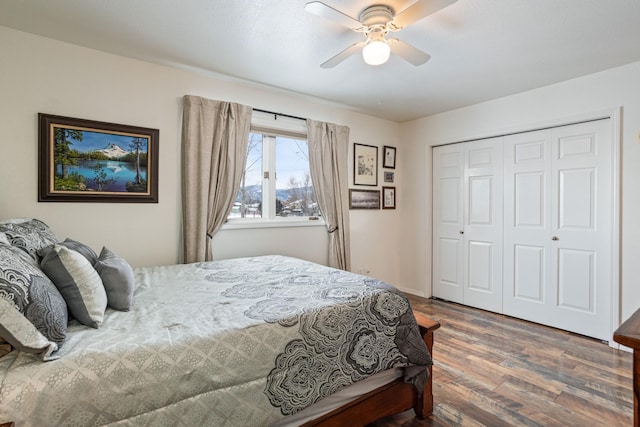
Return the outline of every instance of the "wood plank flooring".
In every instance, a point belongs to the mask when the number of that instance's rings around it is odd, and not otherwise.
[[[434,359],[434,414],[426,420],[417,420],[411,410],[379,421],[368,427],[481,426],[495,427],[518,426],[583,426],[633,426],[632,354],[610,348],[606,343],[571,333],[452,303],[408,295],[414,310],[441,322],[442,327],[435,332]]]

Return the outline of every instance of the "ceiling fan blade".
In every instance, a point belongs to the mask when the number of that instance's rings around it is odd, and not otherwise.
[[[403,28],[440,10],[456,2],[458,0],[419,0],[396,15],[392,21],[395,26],[399,28]]]
[[[363,42],[359,42],[350,46],[328,60],[321,64],[321,68],[326,68],[324,69],[332,68],[339,64],[362,48],[366,44]]]
[[[319,1],[311,1],[304,6],[306,11],[327,19],[335,22],[349,28],[357,28],[362,27],[362,24],[357,20]]]
[[[424,52],[396,38],[388,40],[392,53],[397,55],[414,65],[417,66],[421,65],[427,62],[431,57],[431,56]]]

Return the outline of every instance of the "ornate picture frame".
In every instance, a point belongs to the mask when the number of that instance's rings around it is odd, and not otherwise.
[[[158,158],[159,130],[155,129],[74,118],[39,113],[38,202],[115,202],[158,203]]]

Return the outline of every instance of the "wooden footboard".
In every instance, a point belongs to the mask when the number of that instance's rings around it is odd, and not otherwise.
[[[432,370],[430,366],[428,379],[422,394],[418,394],[413,385],[407,383],[401,378],[376,389],[345,405],[323,416],[304,424],[303,427],[320,426],[324,427],[333,426],[339,427],[348,426],[364,426],[379,419],[408,410],[413,408],[417,417],[423,419],[429,416],[433,410]],[[433,332],[440,327],[440,323],[415,312],[415,316],[425,343],[432,355],[434,337]]]

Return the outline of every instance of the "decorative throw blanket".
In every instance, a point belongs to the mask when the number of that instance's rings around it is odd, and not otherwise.
[[[405,367],[405,379],[422,389],[431,359],[421,337],[407,299],[393,287],[374,279],[287,257],[266,256],[195,264],[135,269],[137,285],[131,312],[107,311],[103,325],[97,330],[72,322],[57,361],[43,362],[33,355],[14,351],[0,359],[0,415],[18,425],[142,425],[146,424],[267,426],[353,383],[390,368]]]

